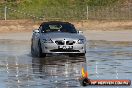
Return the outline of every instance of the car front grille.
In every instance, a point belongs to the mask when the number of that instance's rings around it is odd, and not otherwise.
[[[75,42],[76,41],[66,41],[66,45],[73,45]]]
[[[64,44],[68,45],[72,45],[76,42],[75,41],[71,40],[66,41],[62,40],[57,40],[54,42],[58,45],[66,45]]]
[[[58,45],[64,45],[65,43],[65,41],[59,40],[58,40],[54,42]]]

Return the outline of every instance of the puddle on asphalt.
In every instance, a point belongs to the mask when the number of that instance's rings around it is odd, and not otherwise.
[[[81,75],[81,71],[82,65],[86,65],[89,74],[89,78],[92,79],[128,79],[132,80],[132,63],[132,42],[118,42],[98,41],[89,41],[87,47],[87,52],[86,57],[71,57],[59,55],[60,56],[49,56],[45,58],[39,58],[31,57],[30,52],[30,41],[7,40],[6,40],[0,40],[0,88],[79,88],[81,87],[79,83],[78,79]],[[123,88],[131,88],[129,87],[120,87]],[[114,88],[112,87],[106,87],[109,88]],[[100,88],[102,87],[98,87],[96,88]],[[118,87],[113,87],[116,88]]]

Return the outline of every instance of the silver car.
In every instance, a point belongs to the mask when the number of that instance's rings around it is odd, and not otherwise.
[[[33,33],[31,41],[31,52],[33,56],[44,57],[48,54],[55,54],[53,53],[65,54],[71,56],[76,56],[76,55],[80,56],[84,56],[86,52],[86,38],[81,34],[83,33],[81,33],[75,29],[74,25],[68,22],[52,21],[48,22],[44,22],[40,25],[39,29],[33,30]]]

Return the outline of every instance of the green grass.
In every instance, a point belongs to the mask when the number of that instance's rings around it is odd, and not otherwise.
[[[78,20],[82,19],[86,19],[86,6],[106,6],[113,5],[120,0],[20,0],[20,2],[14,2],[18,0],[7,0],[9,1],[4,4],[2,4],[1,8],[6,5],[7,6],[18,11],[22,11],[21,12],[33,15],[37,17],[47,19],[54,18],[58,19],[59,18],[66,20],[64,19],[78,19]],[[8,19],[33,19],[33,17],[31,16],[25,15],[18,12],[13,12],[15,11],[8,10]]]

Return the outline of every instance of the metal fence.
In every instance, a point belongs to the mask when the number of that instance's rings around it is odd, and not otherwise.
[[[16,8],[12,8],[8,7],[0,6],[0,18],[1,20],[20,19],[27,19],[44,20],[86,20],[90,19],[101,20],[132,20],[132,4],[130,3],[131,4],[123,5],[107,6],[82,6],[78,8],[78,7],[71,6],[59,7],[55,6],[57,7],[47,7],[41,8],[38,12],[38,10],[34,8],[35,9],[31,9],[31,11],[21,10]]]
[[[132,4],[128,4],[130,5],[123,5],[115,6],[111,6],[107,7],[109,6],[105,7],[101,6],[89,7],[89,17],[88,15],[89,19],[93,19],[104,20],[102,19],[107,20],[132,20]]]

